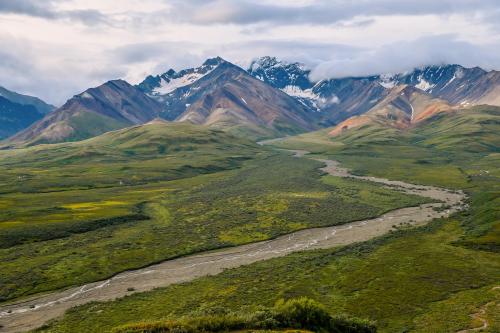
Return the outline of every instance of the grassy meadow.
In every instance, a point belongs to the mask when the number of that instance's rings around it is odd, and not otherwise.
[[[0,258],[3,268],[0,272],[0,299],[6,301],[29,295],[103,279],[122,271],[196,252],[272,238],[282,234],[310,227],[333,225],[377,216],[389,210],[424,203],[426,199],[383,188],[368,182],[339,179],[323,175],[319,170],[321,163],[266,149],[222,132],[181,124],[154,124],[112,132],[83,142],[38,146],[25,149],[0,152],[0,166],[2,170],[2,214],[0,220]]]

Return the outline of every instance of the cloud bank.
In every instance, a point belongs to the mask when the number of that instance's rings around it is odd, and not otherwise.
[[[474,45],[470,43],[458,40],[452,35],[438,35],[440,36],[425,37],[410,41],[403,41],[387,45],[374,49],[363,50],[344,58],[338,57],[321,63],[315,66],[311,74],[313,81],[335,77],[368,76],[384,73],[401,73],[419,67],[431,65],[454,64],[460,64],[466,67],[473,67],[478,66],[488,70],[500,68],[500,60],[497,56],[498,45]]]
[[[393,0],[358,0],[354,1],[336,0],[311,1],[296,5],[284,5],[280,2],[269,2],[259,3],[254,1],[212,0],[203,1],[193,0],[176,1],[170,12],[170,17],[182,21],[198,24],[252,24],[264,22],[274,24],[311,24],[315,25],[330,24],[344,20],[348,20],[358,16],[426,15],[481,14],[499,10],[499,3],[495,0],[442,0],[438,1],[432,0],[409,1]]]
[[[497,56],[500,46],[500,3],[496,0],[405,0],[289,0],[285,1],[257,0],[48,0],[1,0],[0,7],[0,85],[24,93],[35,95],[59,105],[73,95],[89,87],[98,85],[109,79],[122,78],[136,84],[147,75],[161,73],[171,68],[178,69],[199,65],[208,57],[220,56],[244,67],[254,58],[265,55],[273,55],[286,60],[303,62],[312,69],[312,77],[316,80],[333,77],[359,76],[407,71],[419,66],[446,63],[458,63],[469,67],[480,66],[486,69],[500,69],[500,60]]]

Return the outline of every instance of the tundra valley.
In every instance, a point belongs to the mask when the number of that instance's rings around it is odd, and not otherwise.
[[[160,60],[134,80],[126,75],[106,75],[107,79],[65,97],[66,102],[46,101],[26,93],[32,86],[51,97],[61,87],[45,85],[58,75],[72,82],[85,82],[83,72],[115,73],[111,62],[105,72],[89,60],[79,73],[61,73],[73,61],[66,47],[86,42],[85,36],[129,31],[151,24],[160,31],[164,20],[175,22],[167,30],[181,40],[203,26],[209,44],[212,32],[246,27],[240,36],[252,36],[275,23],[278,30],[297,25],[296,38],[319,27],[341,31],[383,29],[376,22],[409,16],[405,4],[385,0],[372,12],[341,1],[271,4],[263,0],[254,6],[247,1],[168,1],[168,14],[136,12],[163,1],[113,1],[112,21],[106,21],[108,7],[67,0],[41,2],[0,0],[0,24],[38,37],[35,26],[53,25],[53,38],[65,34],[55,26],[79,27],[78,33],[43,58],[47,64],[65,55],[54,75],[38,76],[41,64],[22,71],[23,78],[11,79],[20,58],[26,59],[38,46],[26,50],[26,54],[0,53],[0,86],[0,99],[0,332],[76,333],[249,332],[427,333],[500,332],[500,70],[497,53],[490,57],[477,50],[474,67],[466,58],[438,58],[456,51],[422,47],[413,56],[406,56],[407,43],[370,60],[381,66],[361,72],[369,60],[350,65],[355,47],[338,44],[330,57],[347,57],[350,61],[308,61],[320,46],[293,40],[255,40],[249,44],[214,44],[211,55],[191,66],[180,65],[194,60],[181,51],[195,42],[172,42],[167,49],[149,42],[115,59],[116,72],[124,68],[119,59],[148,59],[152,52],[168,53],[171,66]],[[411,18],[449,15],[450,30],[463,12],[445,12],[460,7],[482,19],[483,0],[476,7],[444,1],[441,7],[409,0],[419,8]],[[301,52],[290,51],[287,56],[262,56],[263,52],[288,48],[292,42],[301,45]],[[391,63],[388,52],[400,52],[405,64]],[[16,47],[17,43],[0,33],[1,44]],[[229,45],[253,55],[238,58]],[[359,17],[373,17],[374,23],[357,22]],[[360,14],[349,21],[348,7]],[[462,56],[466,57],[465,42],[458,42]],[[137,66],[140,60],[128,60],[127,68]],[[494,4],[485,11],[500,12]],[[31,28],[17,23],[32,22]]]

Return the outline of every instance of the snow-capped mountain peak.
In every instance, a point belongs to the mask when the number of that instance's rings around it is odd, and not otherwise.
[[[456,105],[470,105],[462,103],[474,103],[480,102],[496,103],[495,87],[500,86],[500,72],[487,72],[479,68],[466,68],[459,65],[442,65],[421,67],[404,73],[391,73],[362,77],[352,77],[325,79],[318,82],[309,79],[310,70],[302,63],[283,61],[271,56],[266,56],[254,60],[247,69],[248,74],[294,98],[304,110],[308,110],[325,119],[325,124],[331,124],[355,115],[363,114],[387,96],[391,91],[399,86],[408,85]],[[202,88],[212,91],[220,78],[219,74],[231,69],[242,72],[242,69],[218,57],[206,60],[200,67],[185,69],[178,72],[172,69],[160,75],[147,77],[139,86],[141,90],[165,106],[166,119],[175,119],[193,105],[203,93]],[[250,99],[236,96],[242,106],[248,106]],[[207,106],[212,104],[207,98]]]
[[[269,84],[278,89],[299,100],[302,104],[315,111],[319,111],[325,105],[331,101],[336,102],[339,98],[335,96],[327,96],[336,98],[331,99],[321,95],[316,89],[317,84],[309,79],[310,70],[303,64],[296,62],[291,63],[279,60],[276,57],[264,56],[252,62],[247,71],[253,76],[260,80]]]
[[[306,69],[305,65],[297,62],[291,63],[278,60],[276,57],[264,56],[252,62],[247,71],[253,76],[271,85],[280,89],[283,89],[288,86],[296,86],[302,90],[310,89],[314,85],[309,79],[310,70]]]
[[[138,85],[138,87],[151,96],[159,96],[168,94],[181,87],[189,85],[200,79],[210,73],[222,63],[225,62],[221,57],[207,59],[200,67],[185,69],[178,72],[172,69],[158,76],[148,76],[143,82]]]

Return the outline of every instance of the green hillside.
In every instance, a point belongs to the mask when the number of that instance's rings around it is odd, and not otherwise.
[[[55,123],[51,128],[56,137],[60,134],[65,139],[60,141],[69,141],[67,142],[82,140],[91,137],[93,137],[106,132],[124,128],[133,125],[125,120],[114,119],[105,115],[92,112],[82,112],[74,115],[65,121]],[[8,140],[3,142],[1,148],[22,147],[26,147],[51,143],[55,140],[53,137],[46,135],[46,132],[31,138],[29,140],[13,144]]]

